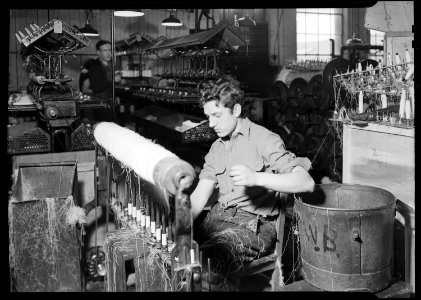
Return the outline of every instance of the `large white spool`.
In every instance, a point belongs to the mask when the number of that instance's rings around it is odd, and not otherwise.
[[[98,144],[111,154],[115,158],[128,167],[141,177],[153,184],[157,184],[154,180],[153,172],[158,162],[165,158],[173,157],[174,158],[178,158],[177,156],[163,147],[145,138],[131,130],[120,126],[111,122],[101,122],[96,125],[94,131],[94,136]]]

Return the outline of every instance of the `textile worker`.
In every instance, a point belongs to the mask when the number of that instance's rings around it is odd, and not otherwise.
[[[85,77],[82,83],[81,89],[83,93],[88,93],[93,94],[97,96],[111,98],[112,96],[112,75],[111,60],[112,56],[111,47],[111,42],[106,40],[101,40],[96,43],[96,48],[98,56],[97,60],[90,61],[86,66],[88,72],[82,70],[81,76]],[[122,78],[118,75],[115,79],[116,82]]]
[[[89,59],[84,65],[79,80],[79,86],[82,92],[86,94],[90,94],[99,97],[112,99],[112,75],[111,60],[112,56],[111,47],[111,42],[106,40],[101,40],[96,43],[96,48],[98,56],[97,59]],[[86,122],[95,123],[101,121],[112,121],[112,109],[107,109],[104,111],[99,111],[87,109],[81,113],[82,118],[86,124]],[[116,83],[121,80],[121,76],[116,74],[115,79]]]
[[[289,194],[314,191],[314,181],[308,172],[311,164],[308,158],[300,158],[286,149],[283,141],[278,135],[259,125],[254,123],[244,116],[242,108],[242,92],[238,87],[237,82],[228,76],[208,85],[202,91],[201,100],[205,114],[209,119],[209,126],[214,129],[219,138],[214,142],[205,158],[205,162],[199,177],[199,181],[191,196],[191,201],[193,218],[198,218],[216,188],[220,189],[218,201],[213,204],[210,211],[196,228],[195,236],[205,259],[210,258],[211,262],[211,277],[211,283],[218,283],[218,274],[241,273],[242,265],[273,252],[276,242],[276,219],[279,214],[281,202],[286,201]]]

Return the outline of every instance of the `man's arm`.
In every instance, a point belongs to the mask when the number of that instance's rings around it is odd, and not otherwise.
[[[260,186],[280,192],[285,193],[290,193],[313,192],[315,183],[313,179],[307,171],[303,167],[299,166],[294,167],[291,173],[281,174],[274,174],[262,172],[257,172],[243,165],[236,165],[231,168],[230,173],[235,185],[246,186]]]
[[[82,86],[82,91],[83,93],[87,93],[92,94],[93,92],[91,88],[90,87],[90,80],[91,79],[87,78],[83,81]]]
[[[191,195],[190,197],[192,214],[194,220],[201,213],[204,207],[211,196],[215,187],[215,183],[213,180],[207,179],[200,179],[195,189]]]

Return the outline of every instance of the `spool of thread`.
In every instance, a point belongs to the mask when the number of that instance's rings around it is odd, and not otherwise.
[[[167,237],[166,233],[162,233],[161,236],[161,238],[162,242],[161,240],[162,247],[166,248],[168,244],[167,241]]]
[[[393,64],[390,53],[388,53],[387,56],[387,65],[390,66]]]
[[[161,241],[161,228],[159,227],[157,227],[155,231],[156,239],[156,240],[160,245]]]
[[[18,31],[21,37],[24,38],[25,38],[25,35],[20,31]]]
[[[32,34],[30,30],[26,27],[25,26],[25,31],[29,34],[27,35],[31,35]]]
[[[146,216],[143,214],[141,214],[140,219],[140,224],[143,229],[146,225]]]
[[[381,94],[381,104],[382,102],[381,106],[382,104],[381,108],[387,108],[387,98],[386,94]]]
[[[361,72],[362,71],[362,67],[361,63],[358,63],[358,72]]]
[[[397,52],[395,55],[396,59],[396,64],[398,65],[402,63],[401,60],[400,56]],[[403,69],[402,66],[397,66],[398,71],[399,70],[402,70]]]
[[[190,249],[190,254],[191,264],[194,264],[195,260],[195,252],[193,248]]]
[[[142,210],[138,209],[136,211],[136,221],[139,226],[141,223],[141,211]]]
[[[155,234],[155,228],[156,230],[155,225],[155,221],[151,221],[151,227],[150,225],[151,231],[151,232],[154,236]]]
[[[359,99],[359,104],[358,108],[359,114],[363,113],[363,93],[361,90],[359,93],[358,101]]]
[[[16,33],[15,34],[15,35],[19,43],[23,42],[22,41],[21,37]]]
[[[135,221],[137,221],[137,211],[136,206],[133,206],[132,209],[132,216]]]
[[[412,108],[412,117],[415,118],[415,114],[414,99],[414,86],[410,86],[409,89],[409,96],[411,100]]]
[[[412,62],[412,59],[408,49],[406,49],[405,54],[406,59],[406,63],[408,63]]]
[[[31,23],[30,25],[29,23],[30,28],[35,32],[37,30],[35,26]]]
[[[409,99],[407,99],[405,103],[405,118],[409,120],[410,118],[411,120],[411,103]]]
[[[395,54],[396,64],[401,64],[401,59],[399,53],[397,53]]]
[[[399,116],[402,120],[403,119],[405,115],[405,111],[406,95],[406,90],[402,90],[401,95],[401,97],[399,109]]]
[[[414,73],[414,64],[411,64],[407,73],[405,76],[405,80],[408,80]]]
[[[150,229],[150,224],[151,226],[150,221],[150,216],[146,215],[148,216],[145,216],[145,227],[147,230]]]
[[[133,206],[131,202],[129,202],[128,205],[128,215],[130,219],[132,216]]]

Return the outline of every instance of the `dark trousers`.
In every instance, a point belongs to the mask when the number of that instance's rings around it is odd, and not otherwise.
[[[220,274],[241,273],[244,263],[250,262],[261,257],[269,254],[274,251],[276,240],[276,217],[265,218],[234,207],[226,209],[222,209],[217,201],[212,207],[211,210],[205,217],[202,223],[196,227],[195,236],[195,240],[199,243],[199,247],[202,254],[203,267],[207,270],[207,259],[210,258],[211,271]]]

